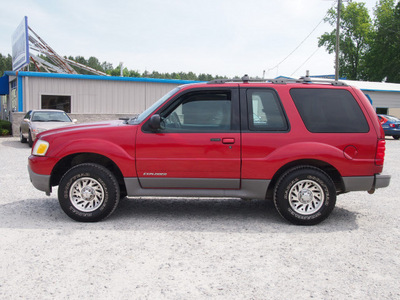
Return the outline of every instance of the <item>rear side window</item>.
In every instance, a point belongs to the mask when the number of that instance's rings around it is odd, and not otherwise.
[[[276,95],[272,90],[260,89],[247,89],[247,98],[249,129],[252,131],[288,131],[288,124],[279,101]]]
[[[297,108],[306,127],[310,132],[317,133],[365,133],[369,131],[369,126],[362,111],[357,102],[349,91],[345,90],[331,89],[291,89],[290,93]]]

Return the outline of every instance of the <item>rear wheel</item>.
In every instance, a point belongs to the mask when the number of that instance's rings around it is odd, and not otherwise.
[[[314,225],[319,223],[327,218],[335,207],[336,199],[336,191],[335,186],[332,180],[326,173],[319,169],[311,166],[299,166],[288,171],[281,176],[275,188],[274,195],[274,203],[277,210],[285,219],[294,224],[301,225]]]
[[[395,135],[393,137],[395,140],[399,140],[400,136],[399,135]]]
[[[94,222],[99,221],[109,216],[116,208],[120,199],[120,191],[118,183],[113,173],[106,168],[100,165],[92,163],[85,163],[71,168],[62,178],[59,185],[58,196],[61,207],[68,216],[76,221],[87,222]]]

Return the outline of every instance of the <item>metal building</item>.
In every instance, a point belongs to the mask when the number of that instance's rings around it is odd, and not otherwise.
[[[358,81],[342,80],[349,85],[354,86],[362,90],[363,92],[369,99],[375,109],[377,113],[386,114],[392,115],[400,118],[400,84],[395,83],[377,82]]]
[[[30,72],[23,72],[6,72],[0,82],[0,94],[7,96],[2,101],[1,118],[10,120],[13,124],[13,135],[18,135],[19,123],[27,111],[34,109],[60,109],[66,111],[73,118],[77,119],[79,123],[120,118],[139,114],[170,90],[179,85],[196,82],[194,81],[141,78],[116,77],[106,76],[65,74]]]

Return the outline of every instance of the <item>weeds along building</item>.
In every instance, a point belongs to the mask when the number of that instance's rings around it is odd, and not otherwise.
[[[0,118],[11,121],[13,125],[13,136],[19,135],[19,124],[27,111],[35,109],[60,109],[66,112],[81,123],[104,120],[117,119],[123,117],[131,117],[140,113],[150,106],[167,92],[179,85],[196,82],[194,81],[159,79],[102,76],[32,72],[16,72],[8,71],[0,79],[0,93],[2,97]]]
[[[85,75],[15,71],[7,71],[0,80],[1,109],[0,118],[12,121],[13,136],[19,135],[19,125],[26,112],[33,109],[60,109],[66,112],[80,123],[129,117],[139,114],[151,105],[166,93],[175,87],[184,84],[197,82],[195,81],[122,77],[116,77],[96,75]],[[367,96],[378,113],[390,114],[400,118],[400,84],[373,82],[352,81],[342,80],[348,84],[360,88]]]

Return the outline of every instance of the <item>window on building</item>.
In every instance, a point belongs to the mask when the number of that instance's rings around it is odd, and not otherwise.
[[[383,114],[387,115],[388,113],[388,108],[377,107],[376,109],[376,113],[379,114]]]
[[[41,108],[44,109],[55,109],[62,110],[67,113],[71,113],[71,96],[67,96],[47,95],[42,95],[41,100]]]

